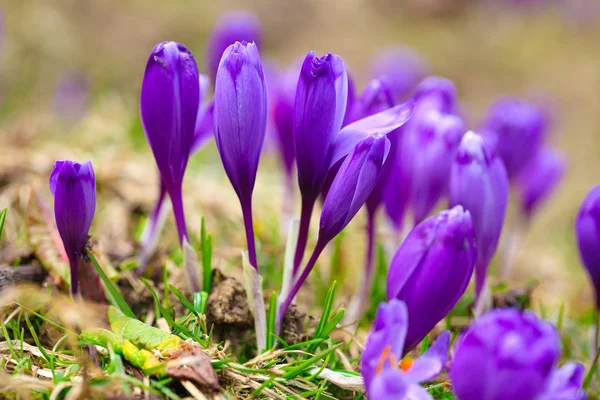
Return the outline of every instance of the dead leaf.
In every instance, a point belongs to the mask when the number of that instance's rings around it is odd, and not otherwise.
[[[207,392],[212,393],[216,393],[220,391],[220,386],[217,375],[212,366],[210,359],[199,346],[190,346],[190,349],[180,353],[176,360],[170,361],[167,365],[166,370],[166,374],[171,377],[180,380],[187,380],[194,383]]]

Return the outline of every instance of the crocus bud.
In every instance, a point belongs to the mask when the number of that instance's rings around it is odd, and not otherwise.
[[[54,198],[54,211],[57,228],[61,238],[70,263],[71,277],[71,290],[72,294],[78,293],[78,267],[79,261],[84,253],[90,227],[94,216],[96,204],[96,187],[94,171],[91,162],[87,161],[81,164],[67,160],[56,162],[51,173],[49,181],[50,190]]]
[[[496,136],[497,144],[495,149],[503,161],[510,179],[517,177],[522,170],[531,159],[532,155],[536,154],[546,135],[548,122],[544,112],[538,107],[532,104],[512,98],[503,98],[496,101],[490,108],[486,117],[483,132]]]
[[[360,362],[360,372],[363,377],[369,398],[388,400],[407,398],[431,399],[426,390],[421,387],[419,383],[431,380],[441,372],[445,365],[449,346],[450,335],[448,331],[442,333],[429,349],[417,359],[413,363],[408,369],[398,367],[399,362],[405,353],[405,339],[410,322],[406,304],[400,300],[392,299],[387,303],[383,303],[379,305],[372,329],[368,336]]]
[[[425,79],[417,86],[413,97],[420,108],[432,108],[444,113],[456,113],[457,111],[458,104],[456,89],[454,83],[448,79],[436,76],[432,76]]]
[[[514,309],[502,309],[492,311],[475,320],[466,332],[458,340],[454,347],[455,354],[450,367],[450,374],[454,392],[459,400],[499,400],[508,399],[521,400],[538,399],[549,383],[554,364],[558,361],[560,353],[560,341],[555,328],[531,312],[524,312]]]
[[[379,136],[369,136],[359,143],[351,154],[345,159],[332,184],[324,203],[320,221],[319,240],[328,241],[332,240],[337,234],[341,232],[364,204],[374,188],[383,165],[389,152],[390,144],[385,135]]]
[[[260,156],[266,132],[268,112],[268,102],[267,89],[261,62],[256,46],[252,43],[236,42],[223,53],[216,80],[215,95],[214,122],[216,143],[224,168],[233,187],[240,200],[245,223],[250,263],[257,268],[252,219],[251,200]]]
[[[346,72],[343,61],[339,56],[327,54],[319,58],[311,50],[306,57],[302,66],[296,92],[293,122],[299,186],[304,201],[310,201],[314,202],[319,194],[329,166],[327,157],[330,144],[335,136],[340,130],[345,112],[348,88]]]
[[[585,375],[585,369],[583,365],[578,363],[568,362],[558,368],[555,367],[550,377],[544,393],[535,400],[586,400],[586,394],[582,387]]]
[[[142,122],[146,136],[154,155],[161,176],[161,180],[170,196],[172,202],[181,244],[187,237],[187,230],[184,217],[181,187],[193,140],[196,120],[199,104],[199,78],[196,63],[190,51],[181,44],[173,42],[164,42],[155,46],[149,57],[142,84],[140,109]]]
[[[409,193],[409,202],[413,212],[415,224],[420,223],[434,208],[442,196],[447,193],[450,175],[450,170],[456,151],[464,130],[464,124],[459,117],[449,114],[443,114],[436,110],[419,108],[405,130],[402,145],[402,161],[407,178],[407,182]]]
[[[566,163],[563,157],[555,150],[549,147],[544,147],[538,150],[538,151],[522,170],[517,178],[516,183],[520,196],[520,203],[522,212],[528,219],[544,203],[553,192],[558,185],[563,175],[566,168]]]
[[[221,58],[225,50],[236,42],[254,42],[260,49],[261,37],[261,27],[258,19],[253,13],[238,11],[223,14],[216,22],[208,42],[206,59],[208,72],[213,83],[216,77]]]
[[[463,136],[451,168],[450,185],[450,206],[461,205],[471,213],[477,246],[476,289],[476,296],[480,294],[484,286],[488,265],[496,250],[503,225],[507,208],[509,187],[505,168],[500,158],[496,156],[492,149],[488,148],[481,137],[470,130]]]
[[[579,210],[576,220],[575,228],[578,244],[581,259],[591,279],[595,291],[596,307],[600,312],[600,185],[596,185],[586,196]]]
[[[452,209],[439,212],[416,226],[410,233],[399,248],[390,265],[387,278],[387,300],[398,299],[406,302],[410,323],[406,337],[405,352],[410,351],[426,336],[437,323],[445,317],[465,291],[472,275],[477,255],[475,244],[471,215],[459,205]]]
[[[394,47],[381,51],[376,55],[372,64],[370,76],[386,82],[392,93],[396,101],[403,101],[407,99],[420,81],[429,73],[430,67],[422,55],[413,49],[406,47]]]

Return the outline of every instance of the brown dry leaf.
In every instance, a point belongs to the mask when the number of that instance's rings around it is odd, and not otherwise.
[[[69,270],[68,259],[63,245],[57,229],[55,225],[53,216],[50,207],[44,199],[36,189],[32,187],[30,190],[29,200],[27,204],[25,224],[29,243],[33,249],[35,254],[56,284],[66,284],[69,280]]]
[[[220,391],[220,385],[217,375],[212,366],[210,356],[209,358],[199,346],[190,346],[190,348],[178,354],[177,359],[167,364],[166,373],[170,377],[181,380],[187,380],[193,382],[206,392],[211,393],[216,393]]]

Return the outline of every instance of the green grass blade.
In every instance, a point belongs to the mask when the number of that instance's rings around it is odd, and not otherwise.
[[[331,286],[327,294],[323,308],[322,314],[318,324],[315,330],[314,337],[322,337],[322,331],[326,324],[328,323],[331,312],[333,306],[333,302],[335,297],[337,285],[337,281],[334,281]]]
[[[90,252],[87,253],[94,266],[105,286],[106,290],[106,294],[108,299],[110,303],[126,315],[131,318],[137,319],[137,318],[123,297],[120,291],[116,285],[110,280],[101,267],[98,262],[94,255]]]
[[[5,222],[7,214],[8,209],[6,206],[0,213],[0,238],[1,238]]]
[[[201,220],[201,232],[200,245],[202,253],[202,262],[203,284],[203,290],[208,293],[212,292],[211,291],[212,285],[212,236],[207,233],[206,225],[204,216]]]
[[[172,285],[169,284],[168,287],[173,294],[177,297],[186,308],[194,314],[194,315],[199,316],[199,314],[192,304],[188,301],[185,297],[177,288]]]
[[[266,350],[271,350],[274,346],[275,338],[274,336],[276,320],[277,308],[277,296],[275,291],[273,291],[270,298],[270,302],[267,320],[266,346]]]

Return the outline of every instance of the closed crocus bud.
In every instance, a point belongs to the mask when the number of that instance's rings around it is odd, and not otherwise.
[[[261,152],[266,132],[268,112],[268,102],[267,89],[261,62],[256,46],[252,43],[236,42],[223,53],[216,80],[214,118],[216,144],[226,173],[241,203],[246,230],[250,263],[257,268],[253,229],[251,199]]]
[[[406,302],[410,323],[406,337],[405,352],[411,351],[426,336],[437,323],[445,317],[465,291],[472,275],[477,255],[471,218],[470,214],[460,206],[440,212],[422,222],[413,229],[399,248],[390,265],[387,278],[387,300],[398,299]]]
[[[450,175],[450,169],[459,143],[464,131],[464,124],[459,117],[449,114],[443,114],[434,109],[418,109],[406,130],[403,139],[402,162],[406,165],[405,169],[408,176],[409,200],[413,213],[415,224],[420,223],[434,208],[442,196],[447,193]]]
[[[172,203],[179,234],[180,244],[187,240],[187,230],[184,216],[182,196],[182,183],[194,137],[195,124],[199,106],[199,77],[196,63],[190,51],[181,44],[173,42],[163,42],[154,47],[148,60],[142,84],[140,109],[142,122],[146,136],[152,150],[161,176],[161,180],[170,196]]]
[[[259,48],[261,41],[261,27],[258,18],[252,13],[240,11],[236,11],[223,14],[216,22],[208,42],[206,59],[208,72],[212,81],[214,82],[221,59],[224,52],[228,47],[236,42],[254,42]]]
[[[413,97],[419,107],[423,107],[432,108],[444,113],[457,113],[458,103],[456,89],[454,83],[448,79],[436,76],[432,76],[423,80],[417,87]]]
[[[296,92],[294,111],[294,133],[299,185],[303,200],[314,202],[319,193],[329,166],[327,157],[330,145],[334,137],[340,130],[345,113],[348,88],[346,71],[341,57],[329,54],[317,58],[311,50],[306,57],[302,66]]]
[[[483,138],[470,130],[463,136],[451,168],[450,185],[450,206],[462,205],[471,214],[478,252],[476,272],[476,297],[480,294],[484,286],[488,266],[496,250],[504,222],[508,200],[509,186],[505,168],[500,158],[484,143]]]
[[[49,183],[51,192],[54,198],[54,211],[57,228],[61,238],[70,263],[71,277],[71,292],[74,296],[78,291],[78,266],[87,244],[89,230],[94,216],[96,205],[96,187],[94,170],[91,163],[87,161],[82,164],[66,160],[56,162],[51,173]]]
[[[585,369],[583,365],[578,363],[568,362],[562,366],[554,369],[550,377],[544,393],[536,398],[536,400],[582,400],[586,399],[586,394],[582,387],[585,375]]]
[[[600,185],[596,185],[586,196],[580,208],[576,219],[575,228],[578,244],[580,256],[593,284],[596,302],[596,307],[600,312]]]
[[[546,135],[548,122],[545,114],[538,106],[513,98],[502,98],[495,102],[490,108],[487,114],[484,125],[484,132],[496,136],[496,151],[503,161],[508,175],[511,180],[519,175],[522,170],[531,159],[532,155],[536,154]]]
[[[520,200],[521,210],[525,217],[530,218],[535,211],[550,197],[559,183],[566,169],[566,161],[557,151],[549,147],[545,147],[538,150],[537,152],[522,170],[517,178],[516,183],[520,196]]]
[[[399,362],[405,352],[405,339],[410,322],[406,304],[399,300],[393,299],[387,303],[383,303],[379,305],[372,329],[368,336],[360,362],[360,372],[363,377],[368,396],[373,399],[392,400],[410,398],[429,400],[433,399],[424,388],[420,386],[421,382],[430,381],[441,372],[445,365],[449,346],[450,335],[448,331],[443,332],[425,353],[411,363],[407,363],[408,367]]]
[[[276,85],[271,92],[275,94],[271,100],[272,108],[272,116],[277,136],[276,137],[280,155],[287,176],[291,178],[293,171],[295,156],[293,124],[293,119],[295,94],[297,79],[297,72],[289,71],[285,71],[278,77]],[[270,89],[273,86],[269,82]]]
[[[396,101],[403,101],[407,99],[420,81],[429,73],[430,67],[422,55],[413,49],[406,47],[394,47],[381,51],[376,55],[372,64],[370,76],[385,81],[389,87]]]
[[[450,366],[450,375],[454,392],[459,400],[527,400],[538,399],[549,384],[554,364],[558,361],[560,353],[560,341],[555,328],[531,312],[524,312],[514,309],[493,310],[475,321],[457,342],[454,347],[454,357]]]

